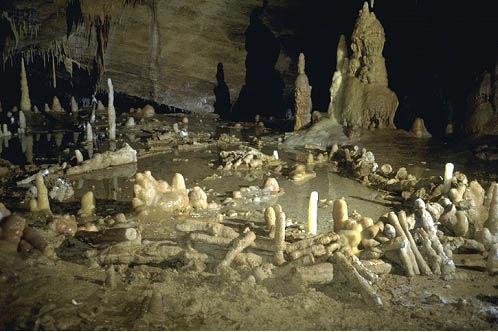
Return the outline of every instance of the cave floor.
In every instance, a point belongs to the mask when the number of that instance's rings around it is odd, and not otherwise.
[[[11,183],[0,191],[1,200],[11,211],[25,216],[31,225],[40,229],[50,243],[59,245],[58,260],[52,260],[36,252],[21,253],[0,240],[0,329],[99,329],[236,330],[356,330],[483,329],[496,330],[498,326],[498,279],[486,273],[483,259],[477,255],[455,255],[457,271],[453,278],[447,280],[434,276],[405,277],[396,272],[380,276],[376,289],[385,304],[380,308],[368,307],[353,289],[339,277],[330,284],[313,287],[295,287],[282,281],[255,283],[247,280],[250,270],[231,270],[219,275],[210,272],[224,252],[210,246],[194,248],[211,256],[204,271],[192,271],[175,264],[119,265],[118,282],[114,288],[106,287],[106,269],[91,266],[83,253],[90,248],[77,240],[53,235],[47,230],[45,217],[27,213],[23,201],[25,189]],[[175,173],[184,174],[188,188],[198,185],[206,189],[208,200],[218,203],[227,222],[256,228],[264,226],[263,210],[270,205],[279,203],[293,224],[302,228],[307,217],[309,192],[316,190],[319,194],[319,233],[332,228],[332,209],[330,201],[340,197],[346,197],[349,208],[375,220],[395,206],[386,193],[365,186],[353,179],[337,173],[327,162],[307,167],[316,173],[316,177],[302,183],[293,183],[285,173],[275,174],[270,170],[219,170],[219,152],[236,149],[241,145],[256,147],[268,155],[277,149],[281,159],[290,165],[306,161],[307,153],[304,149],[282,150],[278,140],[284,136],[247,123],[239,127],[204,116],[190,116],[189,126],[181,124],[181,116],[158,115],[152,119],[145,119],[132,128],[118,127],[118,146],[127,142],[138,151],[138,162],[69,178],[75,195],[64,202],[52,202],[53,213],[76,213],[81,195],[92,189],[97,200],[97,215],[103,217],[123,212],[128,219],[141,225],[143,241],[180,241],[171,226],[181,218],[176,215],[154,214],[147,217],[133,216],[130,204],[135,173],[150,170],[155,178],[169,181]],[[486,183],[497,178],[497,169],[488,164],[475,162],[467,147],[413,139],[391,132],[380,134],[372,132],[351,142],[372,151],[379,163],[390,163],[396,169],[402,166],[418,177],[440,174],[445,163],[451,161],[471,179],[476,178]],[[28,149],[22,139],[11,138],[7,148],[4,141],[1,157],[18,165],[16,180],[22,179],[47,165],[71,160],[75,148],[79,148],[89,158],[80,134],[58,132],[59,136],[35,130]],[[276,176],[284,195],[236,202],[227,198],[242,187],[261,186],[269,175]],[[171,141],[171,127],[176,122],[196,143],[181,144],[179,134]],[[106,140],[100,140],[96,150],[107,150]],[[472,266],[457,263],[465,259],[476,262]],[[30,159],[38,166],[23,166]],[[96,125],[97,134],[105,129]],[[197,218],[211,217],[200,214]]]

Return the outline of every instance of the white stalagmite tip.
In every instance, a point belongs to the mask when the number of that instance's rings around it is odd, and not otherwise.
[[[318,193],[317,191],[313,191],[310,196],[309,203],[308,216],[307,233],[313,235],[317,235],[318,230],[317,219],[318,213],[317,215],[318,203]]]

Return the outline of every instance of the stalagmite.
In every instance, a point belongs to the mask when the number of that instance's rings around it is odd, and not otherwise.
[[[345,36],[341,34],[339,40],[336,53],[336,70],[333,75],[332,82],[330,89],[330,102],[328,110],[328,113],[332,120],[340,119],[341,115],[340,110],[342,106],[341,100],[342,94],[340,93],[342,86],[347,67],[348,61],[348,53],[346,41]]]
[[[299,130],[304,128],[308,126],[311,121],[312,104],[311,95],[311,87],[307,76],[305,72],[305,57],[302,52],[299,56],[298,71],[298,75],[295,82],[295,119],[294,130]]]
[[[35,182],[37,190],[37,199],[32,199],[30,202],[30,208],[31,212],[43,211],[46,212],[51,213],[49,201],[48,196],[48,191],[45,185],[44,180],[42,173],[38,173],[35,178]]]
[[[446,163],[444,172],[443,183],[443,193],[447,193],[451,188],[451,184],[453,176],[454,166],[454,164],[452,163]]]
[[[281,265],[285,263],[284,253],[285,247],[285,236],[286,220],[286,216],[284,212],[280,212],[277,216],[275,228],[275,235],[274,239],[275,247],[275,252],[274,261],[276,265]]]
[[[314,236],[317,235],[318,229],[317,221],[318,205],[318,192],[314,191],[311,194],[309,199],[308,214],[307,233]]]
[[[493,244],[490,250],[489,250],[486,267],[489,274],[492,275],[498,273],[498,244]]]
[[[67,169],[66,174],[69,175],[74,175],[86,173],[101,169],[104,169],[108,167],[115,166],[124,165],[137,162],[137,151],[132,148],[126,143],[124,147],[116,151],[107,151],[103,153],[97,153],[90,159],[85,160],[84,162],[79,165],[74,166]]]
[[[344,198],[339,198],[334,201],[333,209],[334,231],[338,232],[339,231],[343,229],[345,223],[348,219],[348,211],[347,204]]]
[[[249,231],[246,233],[241,235],[237,238],[232,241],[230,248],[224,259],[220,262],[216,268],[216,270],[218,273],[230,266],[235,257],[248,247],[255,241],[256,237],[255,232]]]
[[[57,96],[54,96],[53,99],[52,106],[51,110],[54,112],[63,113],[64,111]]]
[[[129,117],[126,122],[125,125],[126,127],[130,128],[135,126],[135,121],[133,117]]]
[[[357,291],[362,295],[363,299],[367,304],[377,306],[382,306],[383,304],[381,299],[376,293],[371,284],[356,270],[352,264],[344,254],[340,252],[336,252],[332,258],[333,263],[337,265],[336,270],[340,270],[340,271]]]
[[[114,105],[114,91],[112,82],[110,78],[109,78],[107,82],[108,82],[108,129],[109,140],[115,140],[116,138],[116,115]]]
[[[417,117],[414,121],[411,128],[410,133],[417,138],[431,138],[432,136],[428,131],[425,126],[424,119],[420,118]]]
[[[291,269],[291,277],[297,282],[304,285],[318,285],[327,284],[333,281],[334,277],[334,273],[333,264],[329,263],[322,263],[309,266],[296,266]]]
[[[82,163],[84,160],[83,156],[80,150],[76,149],[75,152],[75,157],[77,161],[78,164]]]
[[[93,132],[92,127],[90,123],[87,123],[86,128],[86,142],[89,143],[93,143]]]
[[[420,273],[419,267],[416,258],[412,249],[411,242],[408,238],[398,219],[397,215],[393,212],[389,212],[388,217],[389,222],[396,230],[396,234],[401,238],[403,242],[403,246],[400,250],[402,251],[400,255],[401,260],[406,262],[404,264],[405,271],[407,275],[412,276]],[[425,273],[429,273],[426,270]]]
[[[20,75],[21,93],[20,107],[21,111],[30,112],[31,110],[31,103],[29,93],[29,88],[28,84],[26,71],[25,69],[24,58],[21,58],[21,71]]]
[[[99,100],[97,103],[97,105],[96,110],[100,112],[104,112],[106,109],[102,102]]]
[[[18,129],[20,134],[23,134],[27,132],[27,129],[26,118],[24,113],[21,109],[19,112],[19,129]]]
[[[70,101],[71,103],[71,112],[74,116],[75,115],[79,112],[79,107],[77,102],[75,98],[73,97],[75,96],[72,96]]]
[[[400,211],[398,214],[399,225],[400,224],[404,232],[410,243],[411,248],[421,273],[424,275],[431,275],[432,272],[426,261],[425,261],[418,248],[410,232],[409,233],[409,228],[406,219],[406,215],[404,211]]]
[[[268,231],[270,239],[271,238],[273,238],[275,234],[276,217],[276,213],[274,208],[270,206],[265,209],[264,214],[266,229]]]
[[[185,233],[194,232],[205,232],[210,235],[215,236],[222,238],[226,238],[232,240],[238,237],[239,233],[232,228],[224,225],[218,222],[208,222],[193,220],[187,220],[176,225],[175,229],[181,232],[187,232]]]
[[[146,209],[153,208],[157,208],[168,212],[175,211],[187,208],[189,205],[189,199],[187,190],[173,188],[165,181],[161,180],[157,180],[152,176],[150,171],[146,171],[143,173],[137,173],[135,177],[134,193],[134,197],[132,200],[132,204],[135,211],[147,213]]]
[[[78,210],[78,215],[83,218],[93,216],[95,213],[96,208],[96,204],[93,192],[92,191],[88,191],[82,196],[81,201],[81,207],[79,211]]]
[[[379,128],[394,128],[394,116],[399,103],[396,95],[388,86],[388,79],[383,50],[385,42],[385,31],[374,13],[369,11],[369,6],[366,1],[360,11],[351,38],[351,55],[348,59],[345,44],[341,37],[337,52],[337,67],[332,81],[331,92],[331,103],[329,107],[329,115],[342,124],[354,127]]]
[[[208,205],[207,196],[203,189],[197,186],[196,185],[188,194],[189,204],[195,209],[207,209]]]
[[[4,137],[9,137],[11,136],[11,132],[9,130],[7,124],[3,123],[5,124],[2,124],[3,134]]]
[[[488,218],[486,221],[484,226],[494,235],[498,235],[498,185],[494,184],[490,202],[490,204]]]

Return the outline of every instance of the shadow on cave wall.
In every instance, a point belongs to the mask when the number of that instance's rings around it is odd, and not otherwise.
[[[269,28],[263,23],[262,18],[265,9],[265,5],[261,7],[252,10],[250,18],[250,24],[245,33],[245,46],[247,53],[245,64],[246,68],[245,84],[241,90],[239,96],[232,109],[231,116],[232,119],[243,120],[248,121],[253,120],[256,114],[266,117],[273,116],[280,116],[283,112],[283,93],[285,86],[280,74],[275,68],[281,49],[280,42]]]
[[[216,77],[217,81],[217,85],[214,89],[215,100],[214,107],[214,112],[224,119],[229,115],[230,109],[231,107],[230,92],[225,80],[223,63],[218,63]]]

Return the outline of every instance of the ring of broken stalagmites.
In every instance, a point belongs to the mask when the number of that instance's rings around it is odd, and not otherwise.
[[[378,281],[377,275],[369,270],[351,251],[341,240],[341,235],[331,232],[300,240],[292,243],[286,242],[286,217],[280,206],[276,205],[265,213],[267,235],[258,235],[253,231],[247,228],[240,234],[232,228],[221,223],[219,219],[215,221],[207,222],[188,220],[177,225],[176,229],[181,232],[188,233],[187,238],[193,245],[213,245],[226,248],[226,253],[219,263],[215,264],[213,271],[220,274],[233,264],[252,272],[247,280],[262,282],[267,279],[280,278],[290,278],[290,282],[303,285],[309,285],[324,284],[332,282],[334,278],[334,267],[341,272],[355,289],[360,292],[367,303],[377,305],[383,305],[372,284]],[[269,258],[272,262],[263,262]]]
[[[438,257],[447,265],[439,267],[452,269],[451,264],[451,255],[444,252],[451,251],[473,252],[483,255],[488,250],[488,271],[495,274],[498,270],[498,257],[493,257],[494,249],[498,244],[498,199],[495,194],[497,183],[492,183],[486,192],[478,181],[468,181],[466,175],[460,172],[454,172],[453,164],[446,164],[444,176],[418,179],[402,167],[396,173],[388,163],[379,167],[375,160],[373,153],[355,146],[343,146],[333,145],[329,155],[329,160],[342,172],[350,175],[366,184],[391,193],[392,199],[398,201],[408,209],[415,212],[415,216],[409,216],[406,220],[415,219],[419,222],[430,222],[440,227],[434,232],[422,227],[424,231],[414,230],[414,237],[426,256],[431,257],[427,263],[435,268],[437,264],[433,262]],[[409,270],[406,257],[401,262]]]

